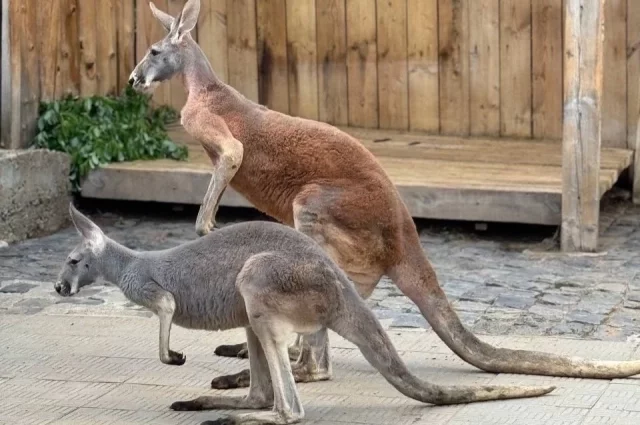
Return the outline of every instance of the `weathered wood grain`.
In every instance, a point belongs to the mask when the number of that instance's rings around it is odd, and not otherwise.
[[[117,49],[117,33],[115,21],[116,17],[116,13],[115,0],[97,0],[95,5],[97,18],[97,26],[93,29],[97,35],[96,39],[97,43],[96,55],[96,59],[98,83],[98,93],[104,95],[112,95],[117,92],[118,78]]]
[[[61,31],[60,27],[64,21],[61,16],[65,12],[63,8],[52,7],[50,8],[37,8],[37,14],[39,33],[39,41],[40,51],[46,53],[39,59],[40,73],[41,100],[50,101],[55,99],[56,95],[56,82],[58,61],[60,57],[59,51]]]
[[[407,46],[407,9],[406,0],[377,0],[378,66],[379,128],[401,129],[408,127],[409,121],[408,101]]]
[[[116,12],[117,59],[118,77],[117,91],[120,93],[127,87],[129,77],[135,66],[135,48],[134,44],[135,38],[134,30],[135,20],[134,1],[130,0],[116,0],[115,4]]]
[[[562,36],[563,32],[562,11],[562,0],[532,0],[532,102],[533,138],[562,138],[562,98],[563,90],[562,67]]]
[[[2,0],[1,4],[2,10],[0,29],[1,33],[0,42],[0,57],[1,61],[0,66],[1,67],[0,76],[0,148],[8,149],[11,145],[11,136],[12,108],[10,107],[12,99],[12,69],[11,48],[10,15],[11,13],[10,0]]]
[[[257,40],[256,31],[256,17],[255,0],[227,0],[227,7],[228,60],[228,73],[229,83],[249,99],[258,102],[258,68],[256,44]]]
[[[79,38],[78,0],[62,0],[61,9],[64,12],[62,16],[63,20],[60,30],[61,30],[59,51],[58,70],[58,75],[56,78],[56,97],[59,98],[65,95],[79,95],[81,84],[81,54]]]
[[[500,9],[498,0],[474,0],[469,2],[470,12],[469,26],[470,38],[470,132],[473,135],[500,135],[500,129]]]
[[[633,0],[628,0],[627,5],[627,91],[627,147],[634,150],[634,166],[630,168],[629,179],[632,185],[632,198],[634,203],[640,203],[640,134],[638,134],[638,123],[640,119],[640,2]]]
[[[3,120],[2,125],[9,124],[9,133],[5,133],[5,146],[15,149],[28,147],[32,142],[36,129],[40,97],[40,67],[39,63],[40,47],[38,40],[38,20],[37,16],[38,4],[37,0],[25,0],[20,2],[11,1],[8,6],[10,53],[9,51],[11,84],[10,93],[11,108],[7,110],[9,117]]]
[[[378,128],[378,121],[377,62],[376,4],[374,0],[350,0],[346,2],[347,38],[347,68],[348,90],[348,105],[349,125],[359,127]]]
[[[597,250],[600,195],[598,173],[600,162],[604,43],[604,0],[565,0],[564,46],[564,95],[562,213],[561,247],[563,251],[593,251]]]
[[[439,91],[440,101],[440,129],[442,134],[459,135],[468,135],[470,130],[469,96],[470,88],[469,63],[469,2],[474,0],[440,0],[438,9],[439,21],[439,53],[440,87]]]
[[[318,120],[318,84],[317,63],[316,16],[315,1],[305,1],[287,0],[286,5],[288,78],[289,86],[289,109],[291,115]]]
[[[602,146],[623,147],[627,145],[627,61],[626,55],[627,45],[627,27],[626,23],[627,7],[627,0],[606,0],[605,9],[605,16],[604,55],[603,86],[602,111]]]
[[[532,132],[531,111],[532,113],[531,93],[531,0],[501,0],[500,5],[500,43],[501,47],[500,90],[501,94],[500,109],[501,135],[516,137],[530,137]]]
[[[409,114],[409,128],[413,130],[419,130],[437,133],[439,129],[438,57],[438,7],[437,0],[407,0],[407,43]]]
[[[96,5],[97,0],[82,1],[78,4],[79,34],[79,39],[81,58],[81,67],[80,96],[88,96],[98,94],[98,82],[97,45],[98,41],[97,24],[98,19]]]
[[[218,78],[225,82],[229,82],[228,73],[228,46],[227,23],[227,0],[208,0],[201,3],[201,7],[199,21],[197,28],[198,42],[200,46],[210,62],[214,71]]]
[[[318,86],[319,95],[318,114],[319,120],[335,124],[346,125],[348,120],[347,78],[346,59],[346,23],[345,0],[323,0],[316,2],[317,40]]]
[[[260,103],[274,110],[285,113],[289,113],[289,89],[287,63],[287,48],[286,5],[285,0],[258,0],[256,4],[257,12],[257,40],[259,84],[259,99]]]

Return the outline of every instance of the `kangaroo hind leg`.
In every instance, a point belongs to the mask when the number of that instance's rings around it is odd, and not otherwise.
[[[232,424],[289,424],[299,422],[305,414],[296,387],[287,346],[288,339],[300,326],[298,307],[302,309],[308,306],[300,306],[287,297],[293,287],[296,300],[305,299],[305,285],[299,283],[295,273],[291,273],[292,265],[288,263],[289,259],[285,259],[269,254],[260,254],[248,260],[238,277],[237,285],[243,296],[251,326],[264,352],[272,386],[274,406],[271,412],[255,412],[232,415],[207,424],[211,425]],[[251,375],[256,371],[251,370]]]
[[[250,328],[246,328],[247,340],[251,373],[251,381],[249,387],[249,392],[247,396],[204,396],[191,400],[174,402],[171,406],[172,410],[186,411],[201,410],[224,409],[263,409],[273,406],[273,393],[266,356],[254,331]]]

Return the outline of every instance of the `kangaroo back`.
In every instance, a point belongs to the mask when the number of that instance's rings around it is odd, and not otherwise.
[[[423,402],[441,405],[466,403],[478,401],[531,397],[543,395],[553,391],[554,387],[550,386],[544,387],[520,386],[516,387],[500,386],[441,386],[424,381],[418,378],[409,371],[397,352],[383,328],[373,313],[358,296],[355,291],[345,290],[345,311],[333,319],[328,327],[358,347],[368,362],[380,372],[390,384],[407,397]],[[347,282],[344,287],[349,287]]]

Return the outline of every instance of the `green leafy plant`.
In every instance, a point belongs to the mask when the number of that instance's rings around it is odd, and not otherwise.
[[[177,118],[176,111],[166,106],[152,109],[149,96],[138,93],[127,87],[120,96],[94,96],[83,98],[69,96],[59,100],[41,103],[37,125],[37,134],[34,141],[34,147],[66,152],[72,157],[72,163],[70,177],[74,190],[78,190],[82,180],[91,170],[108,163],[134,160],[167,158],[185,161],[187,157],[187,147],[176,144],[169,139],[166,130],[166,125]]]

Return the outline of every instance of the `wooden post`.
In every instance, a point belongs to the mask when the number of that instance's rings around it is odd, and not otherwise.
[[[565,0],[564,44],[564,91],[562,217],[561,240],[562,250],[568,252],[582,251],[589,252],[595,251],[597,247],[600,200],[599,181],[601,134],[601,107],[603,76],[604,8],[605,0]]]
[[[40,97],[39,61],[38,24],[37,17],[38,9],[42,7],[37,0],[2,0],[3,23],[2,36],[2,90],[3,104],[1,121],[2,129],[1,136],[5,147],[14,149],[25,148],[31,144],[35,133]]]
[[[636,118],[637,122],[635,138],[635,143],[633,147],[634,153],[634,159],[631,171],[632,177],[632,200],[634,204],[640,204],[640,110],[638,110]],[[640,84],[639,86],[639,93],[640,91]]]
[[[10,45],[9,20],[9,0],[1,0],[1,14],[1,30],[0,63],[1,70],[0,81],[0,148],[9,148],[11,139],[10,135],[11,117],[10,113],[11,109],[11,83]]]

